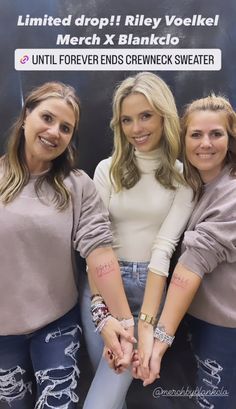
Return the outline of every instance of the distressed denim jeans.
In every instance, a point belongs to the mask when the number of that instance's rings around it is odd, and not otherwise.
[[[80,340],[81,330],[79,324],[79,312],[78,305],[61,318],[38,330],[30,334],[24,335],[0,336],[0,408],[25,409],[39,409],[58,408],[69,409],[76,408],[79,399],[78,395],[77,386],[79,376],[78,359],[78,352],[80,345]]]
[[[196,385],[196,407],[200,409],[236,409],[236,366],[235,362],[236,356],[236,328],[231,328],[223,327],[211,324],[187,315],[185,318],[189,329],[191,344],[197,362]]]

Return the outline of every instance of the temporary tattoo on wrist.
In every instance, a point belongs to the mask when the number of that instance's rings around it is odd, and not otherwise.
[[[96,273],[98,277],[102,277],[111,273],[115,270],[115,264],[113,260],[108,261],[110,262],[104,264],[100,264],[100,265],[96,267]]]
[[[185,278],[182,277],[176,273],[172,276],[170,283],[171,284],[175,286],[180,288],[185,289],[188,285],[189,280]]]

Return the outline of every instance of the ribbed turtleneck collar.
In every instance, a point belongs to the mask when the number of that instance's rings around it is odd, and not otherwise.
[[[155,150],[148,152],[141,152],[137,150],[134,151],[134,155],[136,159],[137,164],[139,168],[142,173],[149,173],[154,171],[158,168],[161,161],[162,152],[161,149],[155,149]]]

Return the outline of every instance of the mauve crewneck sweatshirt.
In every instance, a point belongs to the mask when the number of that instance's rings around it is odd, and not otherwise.
[[[98,247],[111,245],[112,239],[107,212],[97,192],[93,182],[84,172],[73,172],[65,179],[65,183],[71,192],[72,200],[67,208],[62,211],[58,211],[52,201],[53,193],[52,189],[47,183],[43,184],[41,201],[37,196],[34,187],[36,176],[31,177],[28,183],[12,202],[6,205],[0,204],[0,327],[0,335],[9,335],[30,333],[44,326],[62,316],[76,304],[78,295],[74,274],[72,258],[73,249],[79,251],[82,257],[87,257],[92,250]]]
[[[203,196],[197,204],[189,221],[182,245],[182,255],[178,261],[184,265],[190,270],[203,278],[201,285],[189,309],[189,313],[195,317],[209,323],[226,327],[236,328],[236,179],[231,176],[227,165],[218,176],[213,181],[206,184]]]

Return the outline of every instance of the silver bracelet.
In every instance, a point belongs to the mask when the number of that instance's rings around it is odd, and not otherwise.
[[[172,344],[174,340],[175,336],[168,335],[165,331],[161,329],[157,326],[154,332],[154,338],[158,339],[161,342],[167,343],[169,346],[169,348]]]

